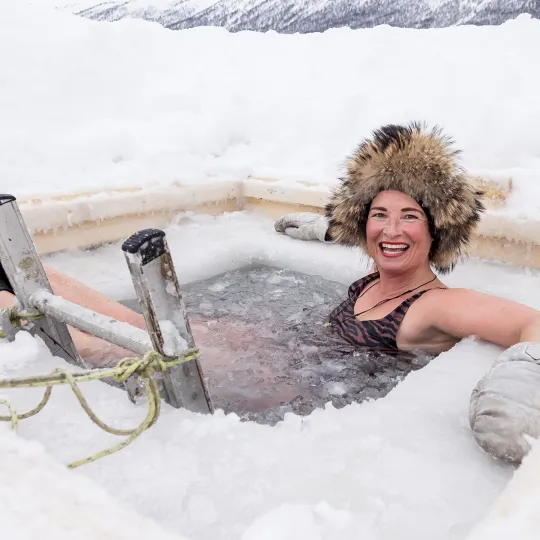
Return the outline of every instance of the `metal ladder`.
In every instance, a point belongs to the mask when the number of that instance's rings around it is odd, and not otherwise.
[[[157,229],[147,229],[136,232],[123,243],[122,247],[146,324],[148,332],[102,315],[54,295],[43,266],[14,196],[0,194],[0,261],[14,290],[18,302],[24,311],[38,312],[44,316],[32,322],[29,328],[33,334],[41,337],[52,353],[79,367],[84,367],[68,330],[68,325],[141,355],[153,349],[167,358],[181,355],[188,348],[196,347],[164,231]],[[195,359],[172,368],[161,374],[156,375],[164,401],[176,408],[183,408],[200,413],[213,413],[213,407],[199,361]],[[8,312],[4,311],[0,323],[7,336],[12,339],[16,330],[11,325]],[[135,401],[140,387],[132,377],[125,385],[131,399]]]

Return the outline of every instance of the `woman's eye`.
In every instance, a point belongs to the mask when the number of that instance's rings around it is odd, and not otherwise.
[[[418,217],[414,214],[406,214],[404,217],[407,219],[418,219]]]
[[[372,214],[372,217],[378,217],[383,218],[386,216],[382,213],[379,212],[377,213]]]

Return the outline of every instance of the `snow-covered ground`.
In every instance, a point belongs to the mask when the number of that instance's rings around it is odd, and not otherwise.
[[[73,472],[93,480],[126,506],[155,521],[166,530],[196,540],[357,539],[389,540],[397,538],[462,540],[483,517],[512,476],[513,468],[490,458],[477,445],[468,426],[469,393],[497,356],[499,348],[469,339],[407,378],[384,399],[340,409],[318,410],[309,417],[289,417],[275,427],[240,421],[233,415],[205,417],[165,407],[159,422],[126,450]],[[299,242],[273,232],[270,220],[242,212],[218,217],[185,215],[167,231],[180,281],[185,282],[257,261],[302,271],[348,283],[367,270],[364,261],[354,252],[338,246]],[[51,404],[35,418],[21,422],[20,436],[42,444],[57,462],[66,463],[113,443],[115,438],[101,434],[82,413],[67,388],[55,388]],[[133,297],[123,253],[117,244],[90,251],[59,254],[45,258],[45,262],[120,300]],[[472,261],[458,270],[447,282],[514,297],[540,309],[540,276],[534,272]],[[0,377],[45,373],[62,364],[27,335],[20,335],[15,343],[0,343]],[[97,382],[83,385],[85,394],[103,418],[118,426],[134,425],[146,411],[131,404],[122,392]],[[40,390],[15,390],[7,393],[22,412],[39,401]],[[18,527],[34,527],[21,520]]]
[[[383,123],[407,122],[416,119],[443,126],[463,150],[463,163],[473,172],[495,178],[512,177],[517,185],[508,204],[519,214],[535,216],[538,211],[540,160],[540,106],[537,97],[539,82],[540,21],[524,16],[498,27],[460,27],[419,31],[384,26],[366,30],[333,30],[321,34],[293,35],[242,32],[234,35],[220,28],[198,28],[187,31],[168,31],[158,24],[134,20],[106,23],[87,20],[63,11],[15,2],[3,2],[0,7],[0,49],[3,53],[0,80],[0,173],[3,179],[2,190],[25,198],[132,186],[197,182],[203,179],[242,179],[254,175],[333,185],[341,171],[343,161],[361,139]]]
[[[382,123],[418,119],[445,126],[465,151],[463,160],[473,173],[496,178],[514,177],[516,186],[508,205],[515,214],[533,219],[538,209],[540,106],[538,101],[540,22],[523,18],[495,28],[464,27],[420,32],[382,27],[364,31],[342,30],[303,36],[228,32],[210,27],[175,33],[142,21],[99,23],[34,5],[4,2],[0,7],[0,168],[2,191],[24,198],[102,191],[117,187],[169,185],[245,178],[254,175],[333,186],[343,160],[360,139]],[[473,441],[467,418],[470,391],[498,355],[498,348],[469,339],[410,376],[383,400],[317,412],[306,418],[290,417],[275,427],[239,422],[234,415],[203,417],[165,407],[159,423],[124,451],[62,477],[67,489],[83,477],[93,480],[127,507],[156,521],[169,532],[196,540],[374,539],[464,539],[511,479],[513,469],[486,456]],[[37,417],[20,423],[21,444],[1,430],[0,531],[10,538],[36,538],[36,530],[68,535],[74,524],[51,523],[53,501],[62,499],[69,517],[71,502],[79,513],[87,493],[89,512],[97,499],[109,503],[102,490],[80,482],[71,499],[51,478],[46,459],[29,441],[41,443],[57,463],[77,459],[110,443],[110,438],[95,431],[65,388],[56,388],[50,405]],[[256,260],[349,283],[366,271],[366,263],[354,252],[339,247],[294,241],[274,233],[271,222],[242,212],[216,218],[184,215],[168,232],[181,282],[218,273]],[[58,254],[45,261],[116,298],[133,297],[128,275],[118,244],[91,251]],[[540,309],[540,280],[537,272],[471,261],[446,278],[447,284],[469,287],[509,297]],[[48,372],[62,362],[51,357],[38,341],[21,334],[15,343],[0,343],[0,377]],[[103,417],[130,426],[144,415],[118,390],[92,382],[83,389]],[[20,411],[36,404],[41,391],[7,391]],[[84,530],[88,538],[105,537],[95,528]],[[120,521],[117,538],[129,536]]]
[[[396,538],[456,540],[465,539],[473,527],[480,522],[510,479],[514,469],[487,456],[475,443],[467,423],[470,392],[498,355],[499,348],[468,339],[407,378],[384,399],[340,409],[318,410],[309,417],[288,417],[275,427],[238,421],[235,415],[206,417],[165,407],[158,424],[122,452],[72,472],[93,480],[126,507],[154,520],[166,530],[196,540],[232,540],[347,539],[392,540]],[[347,284],[366,271],[366,262],[353,251],[338,246],[299,242],[273,232],[270,220],[242,212],[217,217],[184,215],[166,231],[181,283],[257,262],[318,274]],[[20,436],[43,445],[56,462],[66,463],[112,444],[116,439],[99,432],[82,413],[67,388],[55,388],[51,404],[35,418],[21,422]],[[45,258],[45,262],[118,299],[133,298],[127,267],[118,243],[90,251],[57,254]],[[540,274],[501,265],[470,261],[445,281],[513,298],[540,309]],[[47,373],[64,362],[53,358],[37,341],[23,334],[13,343],[0,343],[0,377]],[[146,411],[131,404],[122,392],[97,382],[83,385],[85,395],[103,418],[117,426],[134,425]],[[36,451],[8,440],[3,446],[18,472],[28,458],[36,465],[24,478],[29,487],[40,481],[42,456]],[[4,391],[22,412],[39,401],[40,390]],[[29,539],[36,523],[25,517],[26,508],[20,508],[6,523]],[[105,497],[97,487],[73,485],[75,502],[88,490],[89,507]],[[12,486],[21,481],[11,475],[9,464],[0,475],[0,485]],[[37,510],[54,504],[38,493],[31,501]],[[58,488],[65,499],[70,480],[66,477]],[[0,505],[0,523],[4,523],[1,512],[10,512],[11,506]]]
[[[469,341],[410,376],[385,399],[339,409],[319,410],[307,418],[289,417],[275,427],[239,422],[234,415],[201,417],[165,406],[158,423],[131,445],[120,452],[73,472],[94,480],[125,505],[161,524],[166,529],[196,540],[284,540],[288,539],[331,540],[343,539],[390,540],[397,538],[454,540],[466,538],[468,531],[482,518],[510,478],[513,470],[486,457],[473,439],[467,423],[468,399],[475,382],[489,369],[494,351]],[[57,462],[67,463],[118,442],[93,426],[67,388],[55,388],[51,402],[38,418],[21,421],[20,436],[40,442]],[[27,335],[22,335],[13,343],[0,345],[0,375],[7,376],[47,373],[61,364]],[[84,394],[102,418],[118,427],[136,425],[146,411],[134,407],[120,391],[100,383],[84,383]],[[18,518],[7,521],[16,533],[10,536],[4,516],[13,503],[0,505],[0,514],[6,538],[17,538],[17,532],[34,527],[30,516],[25,516],[24,499],[17,491],[10,496],[19,503]],[[15,390],[7,393],[21,412],[36,405],[42,390]],[[18,485],[8,462],[2,459],[2,484]],[[11,453],[18,450],[11,442]]]

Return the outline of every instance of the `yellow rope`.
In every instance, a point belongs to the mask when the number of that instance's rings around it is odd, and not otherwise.
[[[30,312],[18,311],[16,307],[9,308],[4,309],[9,312],[10,322],[15,327],[23,327],[23,321],[27,321],[27,322],[40,319],[44,317],[44,314],[40,312]],[[4,339],[6,336],[3,330],[0,328],[0,339]]]
[[[10,416],[0,416],[0,421],[10,421],[13,430],[17,431],[19,420],[28,418],[40,412],[48,402],[54,385],[69,384],[83,409],[92,421],[102,429],[111,434],[129,437],[123,441],[105,450],[95,453],[87,458],[76,461],[68,465],[69,468],[75,468],[116,452],[127,446],[147,429],[154,425],[159,416],[161,408],[161,400],[158,386],[153,376],[155,372],[162,372],[172,367],[194,360],[200,356],[198,349],[190,349],[181,357],[165,361],[160,353],[154,350],[148,351],[142,358],[130,357],[120,360],[116,367],[108,369],[91,370],[75,373],[68,372],[59,368],[48,375],[0,380],[0,388],[28,388],[47,387],[40,403],[33,409],[22,414],[17,414],[14,407],[8,400],[0,398],[0,404],[6,405],[10,412]],[[143,380],[148,398],[148,414],[141,424],[137,428],[122,430],[109,426],[99,419],[88,404],[79,388],[77,383],[112,377],[118,382],[125,382],[131,375],[136,375]]]
[[[2,398],[0,398],[0,404],[4,404],[9,410],[10,412],[10,416],[8,417],[0,417],[0,419],[4,419],[12,421],[11,422],[11,426],[14,431],[17,431],[18,427],[18,420],[19,418],[17,414],[15,409],[10,401],[6,399]]]

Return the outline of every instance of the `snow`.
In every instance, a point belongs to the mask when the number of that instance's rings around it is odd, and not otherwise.
[[[180,334],[178,329],[171,320],[160,320],[159,323],[162,333],[164,342],[163,351],[166,355],[172,355],[179,354],[180,352],[188,350],[188,343]]]
[[[540,446],[536,440],[530,453],[523,461],[522,465],[512,479],[506,489],[493,506],[485,520],[475,528],[468,540],[503,540],[511,537],[520,538],[520,540],[535,540],[538,536],[538,529],[540,522],[537,511],[540,500],[540,491],[538,487],[540,479]]]
[[[444,126],[463,150],[463,162],[472,172],[496,179],[513,178],[516,186],[507,206],[516,215],[535,216],[538,212],[540,159],[536,142],[540,137],[540,108],[536,93],[540,77],[536,52],[540,46],[540,21],[525,16],[497,27],[461,27],[420,31],[382,26],[367,30],[341,29],[306,35],[242,32],[233,34],[215,27],[174,32],[153,23],[128,19],[113,23],[90,21],[61,10],[4,2],[0,8],[0,50],[10,50],[3,63],[0,98],[0,168],[4,191],[26,199],[138,186],[181,185],[211,180],[245,180],[249,175],[278,178],[292,185],[302,180],[328,188],[335,185],[345,158],[362,138],[383,123],[417,119]]]
[[[167,533],[150,519],[142,517],[125,505],[120,504],[112,495],[94,482],[81,475],[73,474],[47,454],[39,443],[18,437],[5,425],[0,425],[0,453],[2,460],[0,471],[0,517],[3,536],[16,540],[32,540],[38,538],[60,540],[98,540],[103,538],[118,540],[182,540],[182,536]],[[19,351],[23,349],[23,343],[19,343]]]
[[[246,179],[249,175],[279,178],[291,186],[302,180],[328,188],[334,186],[344,159],[360,139],[382,123],[420,119],[444,125],[464,150],[463,160],[473,173],[496,178],[514,177],[515,187],[506,211],[527,220],[538,212],[540,113],[536,92],[540,78],[537,62],[540,22],[523,17],[498,27],[415,31],[382,27],[360,31],[342,29],[312,35],[233,34],[212,27],[174,33],[152,23],[126,19],[114,24],[93,22],[43,6],[4,2],[0,7],[0,50],[4,52],[0,81],[0,171],[4,191],[25,199],[125,188],[180,185]],[[533,513],[540,459],[536,450],[504,492],[515,469],[488,457],[476,444],[467,423],[470,392],[501,350],[470,338],[407,377],[384,399],[317,411],[307,417],[289,415],[275,427],[240,421],[234,414],[198,415],[164,405],[159,422],[123,451],[69,473],[60,465],[115,444],[118,439],[98,431],[83,413],[67,387],[55,387],[50,403],[38,416],[21,422],[18,438],[0,425],[0,524],[10,538],[36,538],[45,532],[53,538],[181,538],[223,540],[351,539],[384,540],[399,538],[464,540],[477,525],[475,540],[492,537],[495,522],[532,537]],[[332,245],[300,242],[275,234],[271,220],[237,211],[217,217],[182,214],[166,232],[181,284],[258,261],[350,284],[367,270],[367,262],[356,252]],[[47,257],[45,262],[119,300],[134,297],[128,271],[118,243],[90,251],[76,251]],[[473,260],[459,267],[445,282],[507,297],[540,309],[539,272]],[[51,355],[41,341],[21,332],[14,343],[0,342],[0,378],[48,373],[67,364]],[[94,381],[84,385],[83,392],[102,419],[117,426],[135,426],[147,411],[132,404],[121,390]],[[42,390],[0,390],[22,412],[38,404]]]
[[[275,427],[239,421],[235,414],[202,416],[164,406],[159,422],[123,451],[76,470],[76,474],[92,481],[142,517],[152,519],[167,531],[196,540],[239,540],[304,538],[326,540],[342,539],[393,540],[405,532],[416,539],[464,539],[484,518],[513,475],[513,467],[489,458],[476,444],[467,423],[470,391],[492,364],[501,349],[469,338],[409,376],[384,399],[338,408],[319,409],[307,417],[289,415]],[[287,267],[349,283],[366,270],[366,262],[354,252],[338,246],[293,240],[274,232],[270,220],[241,211],[217,217],[185,214],[166,232],[181,283],[255,262]],[[98,432],[80,410],[69,389],[57,387],[47,408],[36,417],[20,422],[21,441],[38,441],[56,462],[67,463],[114,444],[118,439]],[[44,262],[118,299],[134,298],[126,263],[118,243],[90,251],[63,253],[47,257]],[[540,308],[539,272],[471,260],[444,281],[514,298]],[[51,357],[41,342],[20,333],[15,343],[0,343],[0,377],[47,373],[66,363]],[[100,417],[118,427],[136,425],[145,416],[144,406],[133,406],[121,391],[100,383],[86,383],[82,389]],[[33,406],[40,400],[41,390],[4,390],[21,412]],[[33,526],[25,520],[9,522],[15,532]],[[93,498],[94,488],[83,487]]]
[[[337,409],[320,410],[306,418],[291,416],[274,428],[248,422],[239,422],[234,415],[200,416],[165,406],[158,423],[123,451],[76,470],[76,474],[90,479],[143,517],[154,520],[167,531],[195,539],[258,539],[262,529],[274,538],[366,539],[391,540],[405,530],[418,540],[466,538],[467,531],[480,520],[508,481],[514,469],[496,462],[482,452],[473,439],[467,424],[468,399],[473,386],[490,366],[496,349],[468,340],[409,377],[384,399]],[[117,438],[99,432],[80,409],[67,387],[56,387],[48,407],[35,418],[21,421],[21,438],[37,441],[61,464],[113,445]],[[84,394],[100,417],[118,427],[136,425],[145,413],[144,407],[134,407],[121,391],[98,382],[84,383]],[[15,343],[0,343],[0,373],[11,357],[26,353],[30,356],[18,375],[47,373],[64,363],[51,357],[41,344],[26,334],[20,334]],[[10,397],[19,411],[35,406],[42,389],[2,391]],[[9,522],[15,533],[33,526],[23,519]],[[44,498],[39,489],[35,499]]]

